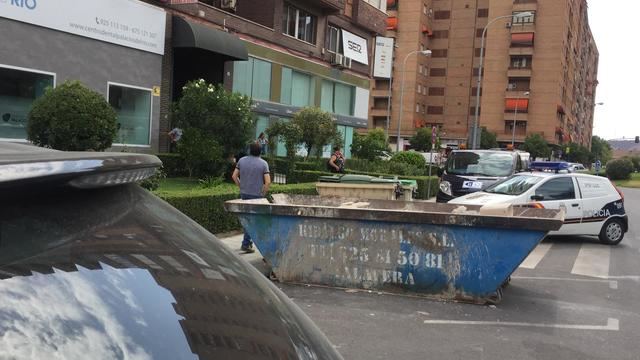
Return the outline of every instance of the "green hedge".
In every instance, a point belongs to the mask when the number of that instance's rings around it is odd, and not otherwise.
[[[155,155],[163,162],[163,169],[165,172],[167,177],[180,177],[187,176],[188,174],[184,161],[180,155],[176,153],[161,153]]]
[[[286,177],[289,184],[298,183],[308,183],[317,181],[320,176],[330,176],[335,174],[329,172],[317,171],[295,171]],[[416,180],[418,187],[416,197],[418,199],[427,199],[427,192],[429,176],[399,176],[399,179]],[[437,176],[431,176],[431,189],[430,193],[431,197],[435,197],[439,188],[439,184]],[[383,176],[389,177],[390,176],[396,176],[389,174],[375,173],[360,171],[355,171],[347,170],[347,174],[354,174],[376,176],[376,177]]]
[[[173,191],[163,191],[161,186],[159,190],[155,192],[158,196],[172,205],[212,233],[222,233],[241,229],[240,223],[235,215],[227,213],[224,209],[223,205],[225,201],[231,200],[239,198],[239,192],[235,185],[228,184],[212,188],[205,189],[201,188],[194,188],[189,190]],[[307,184],[279,185],[272,185],[270,193],[274,194],[277,193],[298,194],[317,195],[314,183]]]

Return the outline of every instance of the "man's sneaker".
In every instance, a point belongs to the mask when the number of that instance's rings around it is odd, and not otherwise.
[[[252,244],[248,246],[241,246],[241,250],[246,253],[254,253],[255,251],[255,250]]]

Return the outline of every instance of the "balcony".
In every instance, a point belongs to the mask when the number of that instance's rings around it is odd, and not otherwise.
[[[538,5],[536,0],[514,0],[513,5],[513,11],[537,11],[538,7]]]
[[[528,113],[524,112],[523,111],[522,113],[520,109],[518,109],[517,117],[515,116],[515,112],[505,112],[503,118],[505,124],[513,123],[514,118],[516,118],[517,123],[524,122],[524,123],[528,122]],[[527,111],[527,108],[523,110]]]
[[[388,114],[388,110],[385,106],[385,108],[371,108],[370,113],[369,115],[375,117],[386,117]]]
[[[515,23],[511,25],[511,33],[535,33],[535,23]]]
[[[509,50],[509,55],[533,55],[534,53],[534,48],[532,47],[510,47]]]
[[[387,89],[373,89],[371,92],[372,96],[375,98],[388,98],[389,96],[389,90]]]
[[[523,67],[516,68],[510,67],[507,73],[508,77],[513,78],[511,77],[517,78],[521,78],[525,77],[526,78],[530,78],[532,74],[532,72],[531,67],[526,68],[528,67],[523,68]]]
[[[305,2],[312,6],[316,6],[326,10],[335,11],[345,10],[344,9],[346,0],[308,0]]]
[[[365,29],[378,34],[385,34],[387,27],[387,14],[374,7],[363,0],[353,0],[353,21],[359,26]]]

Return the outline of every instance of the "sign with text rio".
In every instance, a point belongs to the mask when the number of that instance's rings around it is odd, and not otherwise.
[[[6,18],[43,27],[103,41],[162,55],[164,51],[165,29],[166,14],[164,10],[135,0],[0,0],[0,17]]]

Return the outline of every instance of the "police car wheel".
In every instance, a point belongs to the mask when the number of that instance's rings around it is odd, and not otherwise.
[[[609,245],[616,245],[621,242],[624,236],[624,226],[622,222],[618,219],[609,219],[604,225],[600,233],[599,238],[601,243]]]

